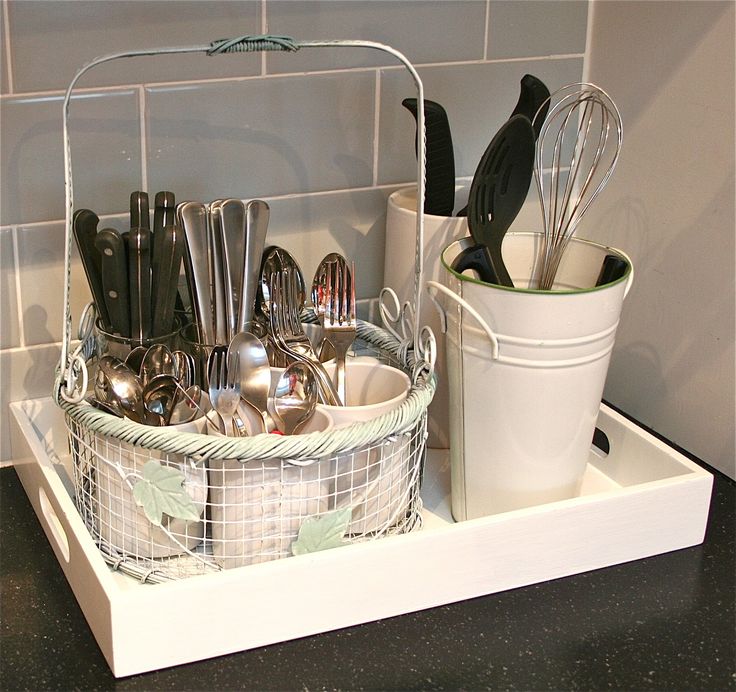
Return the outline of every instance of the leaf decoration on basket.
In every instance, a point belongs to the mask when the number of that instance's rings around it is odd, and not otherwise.
[[[297,540],[292,544],[292,554],[299,555],[338,547],[349,544],[344,539],[352,514],[352,507],[347,507],[324,514],[308,517],[300,527]]]
[[[156,460],[150,460],[143,466],[143,478],[136,481],[133,487],[133,494],[136,504],[143,508],[144,513],[151,523],[157,526],[162,526],[163,514],[179,519],[197,521],[200,517],[200,512],[183,487],[185,477],[181,471],[174,468],[163,466]]]

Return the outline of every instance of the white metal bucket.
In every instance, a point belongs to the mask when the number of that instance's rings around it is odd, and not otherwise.
[[[515,288],[491,285],[457,273],[449,267],[459,252],[474,241],[468,238],[451,243],[441,254],[443,284],[429,280],[428,287],[444,319],[449,390],[452,511],[455,520],[464,520],[576,496],[586,465],[623,301],[633,281],[633,267],[625,252],[574,238],[566,250],[552,291],[534,290],[532,279],[542,235],[534,233],[509,233],[503,243],[504,258]],[[621,279],[600,287],[594,287],[605,257],[612,253],[628,261],[629,268]]]

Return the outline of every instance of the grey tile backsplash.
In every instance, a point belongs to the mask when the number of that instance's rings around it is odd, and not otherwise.
[[[527,1],[483,0],[311,0],[181,1],[177,0],[67,1],[0,0],[1,173],[0,178],[0,375],[0,461],[9,459],[7,402],[49,395],[61,336],[63,300],[64,182],[61,116],[64,91],[76,70],[96,56],[115,51],[173,45],[206,45],[215,39],[268,32],[302,39],[361,39],[387,43],[403,53],[418,67],[428,98],[442,102],[448,112],[455,142],[458,176],[470,176],[493,133],[515,106],[520,78],[529,71],[555,87],[582,78],[588,0]],[[359,261],[359,298],[376,297],[383,284],[385,204],[390,191],[415,179],[414,120],[400,104],[403,97],[414,95],[411,79],[391,56],[369,49],[305,48],[294,54],[185,55],[121,60],[85,75],[71,106],[75,207],[89,206],[100,215],[123,215],[132,189],[173,189],[178,198],[264,197],[273,207],[268,241],[291,249],[308,277],[326,252],[341,250]],[[71,303],[74,324],[88,298],[86,279],[74,252]],[[119,227],[123,217],[103,220]]]

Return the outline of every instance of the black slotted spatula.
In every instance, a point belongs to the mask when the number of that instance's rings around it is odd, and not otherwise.
[[[452,268],[461,273],[468,269],[476,270],[481,281],[512,287],[513,283],[504,264],[501,251],[503,237],[520,210],[527,196],[533,173],[535,142],[531,123],[525,115],[518,114],[511,117],[495,135],[482,157],[472,181],[468,205],[468,226],[476,245],[465,249],[454,260]]]
[[[426,175],[424,213],[443,216],[451,216],[454,208],[455,192],[455,170],[454,151],[447,113],[441,104],[424,98],[426,145],[425,149],[426,159]],[[416,120],[418,116],[417,106],[419,101],[415,98],[405,98],[401,104],[410,111]]]

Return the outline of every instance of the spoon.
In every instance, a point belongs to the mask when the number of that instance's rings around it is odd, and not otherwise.
[[[143,388],[143,401],[146,409],[163,417],[165,424],[168,424],[171,416],[177,395],[179,385],[177,380],[174,376],[166,374],[159,374],[147,382]]]
[[[142,362],[149,348],[141,345],[134,348],[127,355],[124,362],[135,374],[140,374]]]
[[[140,366],[140,377],[144,388],[157,376],[164,374],[173,376],[175,373],[175,363],[171,351],[163,344],[153,344],[146,352]]]
[[[299,427],[311,417],[316,406],[318,391],[316,380],[310,368],[305,364],[298,362],[294,362],[286,368],[276,386],[273,402],[275,411],[283,424],[282,432],[287,435],[294,434]]]
[[[201,388],[197,385],[192,385],[184,389],[178,388],[178,394],[174,403],[169,420],[169,425],[176,425],[190,422],[196,418],[201,414],[205,415],[206,412],[202,405],[202,393]]]
[[[253,334],[249,332],[238,332],[231,341],[228,348],[229,353],[237,353],[239,358],[240,390],[241,398],[260,414],[262,419],[264,432],[269,432],[276,427],[275,423],[268,412],[267,407],[271,384],[271,371],[267,352],[261,341]]]
[[[105,355],[99,362],[98,378],[104,378],[99,383],[100,389],[105,393],[101,398],[97,391],[98,380],[96,380],[96,393],[103,402],[110,404],[114,401],[118,404],[124,415],[132,420],[141,423],[145,421],[146,412],[143,401],[143,389],[137,376],[128,366],[114,358]]]
[[[174,368],[174,374],[177,378],[184,389],[191,387],[194,383],[195,361],[192,355],[181,350],[176,350],[172,352]]]

